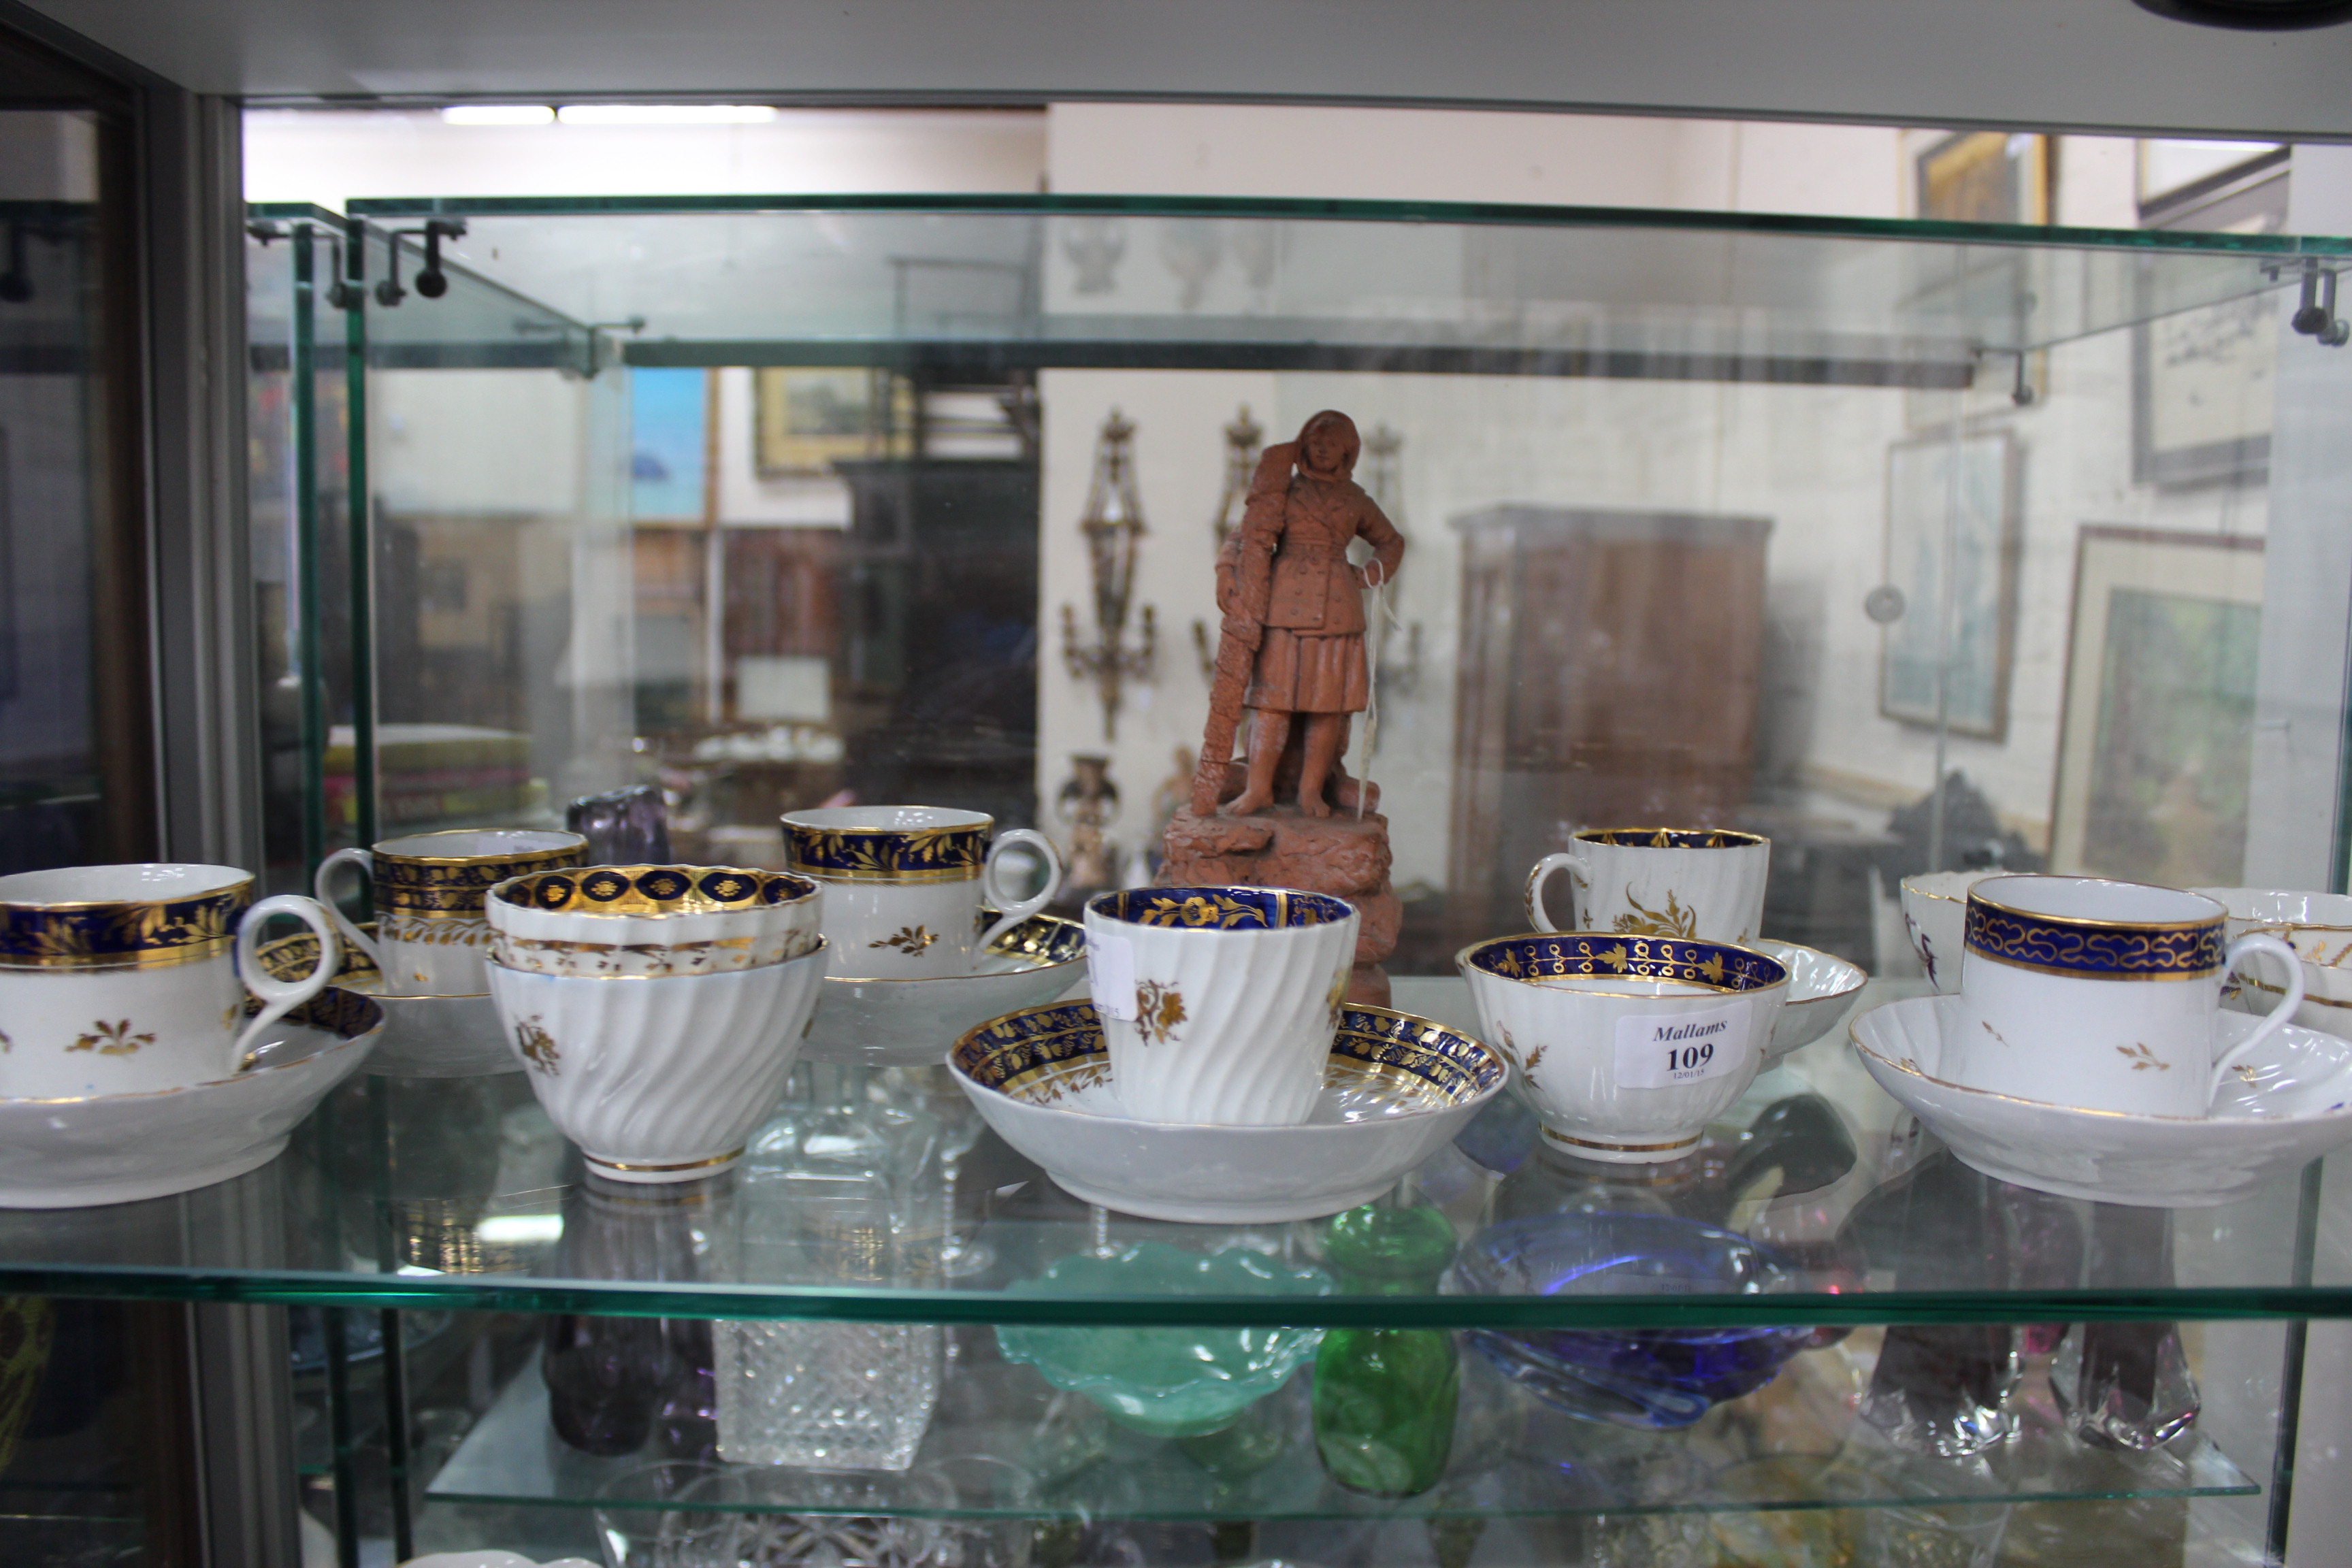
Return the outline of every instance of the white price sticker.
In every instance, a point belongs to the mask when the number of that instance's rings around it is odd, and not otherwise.
[[[1741,1000],[1702,1011],[1627,1016],[1617,1021],[1615,1039],[1615,1079],[1620,1088],[1651,1089],[1679,1086],[1723,1076],[1745,1068],[1749,1056],[1750,1001]]]
[[[1125,1021],[1137,1019],[1135,969],[1132,944],[1126,937],[1100,931],[1088,934],[1087,959],[1090,992],[1098,1015]]]

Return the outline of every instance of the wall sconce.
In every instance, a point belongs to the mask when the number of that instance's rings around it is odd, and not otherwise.
[[[1093,643],[1081,645],[1074,608],[1066,603],[1061,610],[1065,663],[1073,679],[1096,682],[1103,710],[1105,738],[1114,740],[1124,683],[1150,681],[1156,658],[1156,615],[1150,605],[1141,607],[1139,642],[1129,647],[1126,631],[1138,550],[1145,524],[1135,486],[1132,445],[1136,426],[1114,408],[1100,431],[1088,498],[1079,526],[1087,542],[1095,605]]]

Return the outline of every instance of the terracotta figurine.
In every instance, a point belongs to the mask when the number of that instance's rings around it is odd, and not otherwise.
[[[1404,551],[1404,539],[1350,476],[1362,443],[1348,416],[1328,409],[1307,419],[1296,442],[1270,446],[1259,459],[1241,523],[1226,542],[1217,562],[1217,600],[1223,617],[1206,736],[1194,787],[1193,811],[1202,816],[1216,810],[1242,708],[1255,709],[1244,790],[1223,809],[1229,816],[1249,816],[1273,804],[1277,768],[1297,716],[1304,723],[1297,802],[1303,815],[1327,817],[1332,810],[1327,785],[1356,783],[1334,773],[1346,746],[1352,716],[1368,706],[1370,688],[1362,590],[1392,580]],[[1361,536],[1373,552],[1361,569],[1349,563],[1348,547]]]

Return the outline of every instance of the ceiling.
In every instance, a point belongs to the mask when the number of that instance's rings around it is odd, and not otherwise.
[[[2352,138],[2352,26],[2289,33],[2218,31],[2160,19],[2123,0],[25,0],[35,10],[170,79],[202,91],[278,98],[704,96],[971,101],[1117,98],[1210,98],[1727,112],[1750,117],[2251,135],[2282,139]]]

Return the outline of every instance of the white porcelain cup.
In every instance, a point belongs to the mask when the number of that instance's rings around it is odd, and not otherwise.
[[[328,986],[340,963],[341,950],[328,911],[310,899],[287,894],[253,902],[253,878],[239,868],[202,864],[152,863],[62,868],[0,877],[0,1098],[56,1099],[149,1092],[232,1078],[271,1024]],[[274,979],[255,953],[268,919],[280,913],[299,917],[318,937],[320,959],[306,975]],[[245,1016],[247,990],[264,1005],[249,1022]]]
[[[754,969],[803,955],[820,944],[824,893],[814,880],[793,873],[745,868],[641,864],[536,872],[510,879],[495,888],[485,907],[492,931],[490,963],[511,970],[562,975],[661,977]]]
[[[1903,879],[1899,885],[1899,900],[1907,939],[1931,985],[1938,994],[1956,994],[1959,990],[1969,889],[1995,871],[1956,870],[1916,874]]]
[[[1657,936],[1733,943],[1744,943],[1759,933],[1770,852],[1769,840],[1759,835],[1723,828],[1587,828],[1571,835],[1572,848],[1546,855],[1529,872],[1526,890],[1527,910],[1537,930]],[[1555,870],[1570,873],[1573,906],[1565,925],[1550,919],[1543,897],[1544,885]]]
[[[1294,889],[1241,887],[1184,887],[1107,891],[1087,901],[1084,913],[1090,991],[1107,1042],[1113,1091],[1125,1114],[1140,1121],[1218,1125],[1294,1125],[1306,1121],[1317,1103],[1355,958],[1360,916],[1354,906],[1336,897]]]
[[[996,938],[1045,908],[1061,881],[1061,860],[1050,839],[1031,829],[1010,829],[992,835],[993,819],[982,813],[927,806],[882,805],[814,809],[782,816],[788,868],[824,885],[824,931],[834,951],[834,973],[838,977],[904,979],[969,975]],[[1032,897],[1016,899],[999,879],[1004,850],[1024,845],[1045,858],[1048,873],[1042,889]],[[978,929],[982,899],[1002,914],[983,933]]]
[[[388,995],[479,995],[488,990],[483,965],[491,942],[483,903],[491,888],[517,875],[583,864],[588,841],[579,834],[553,829],[463,829],[405,836],[380,841],[370,848],[346,848],[326,858],[314,875],[314,892],[329,910],[337,910],[336,883],[345,868],[358,868],[371,879],[378,934],[373,939],[336,912],[341,935],[376,963]]]
[[[1939,1058],[1939,1075],[1965,1087],[2078,1109],[2194,1118],[2205,1116],[2229,1068],[2292,1018],[2304,995],[2303,973],[2291,948],[2273,937],[2249,934],[2224,947],[2225,910],[2218,900],[2181,889],[2086,877],[2004,875],[1982,879],[1969,890],[1957,1032]],[[2259,1026],[2217,1060],[2213,1044],[2221,988],[2226,973],[2255,952],[2273,956],[2290,980],[2288,994]]]
[[[1628,1164],[1683,1159],[1697,1148],[1708,1122],[1736,1101],[1756,1077],[1790,988],[1788,968],[1762,952],[1727,943],[1600,932],[1499,938],[1465,947],[1455,959],[1479,1012],[1486,1039],[1512,1064],[1515,1089],[1536,1114],[1549,1144],[1582,1158]]]
[[[2341,1037],[2352,1037],[2352,896],[2285,889],[2200,887],[2192,890],[2221,900],[2229,913],[2224,934],[2231,942],[2249,933],[2271,936],[2287,943],[2298,955],[2306,993],[2294,1020],[2301,1026]],[[2267,1013],[2285,992],[2279,966],[2266,960],[2237,969],[2223,993],[2224,1005],[2252,1013]]]

